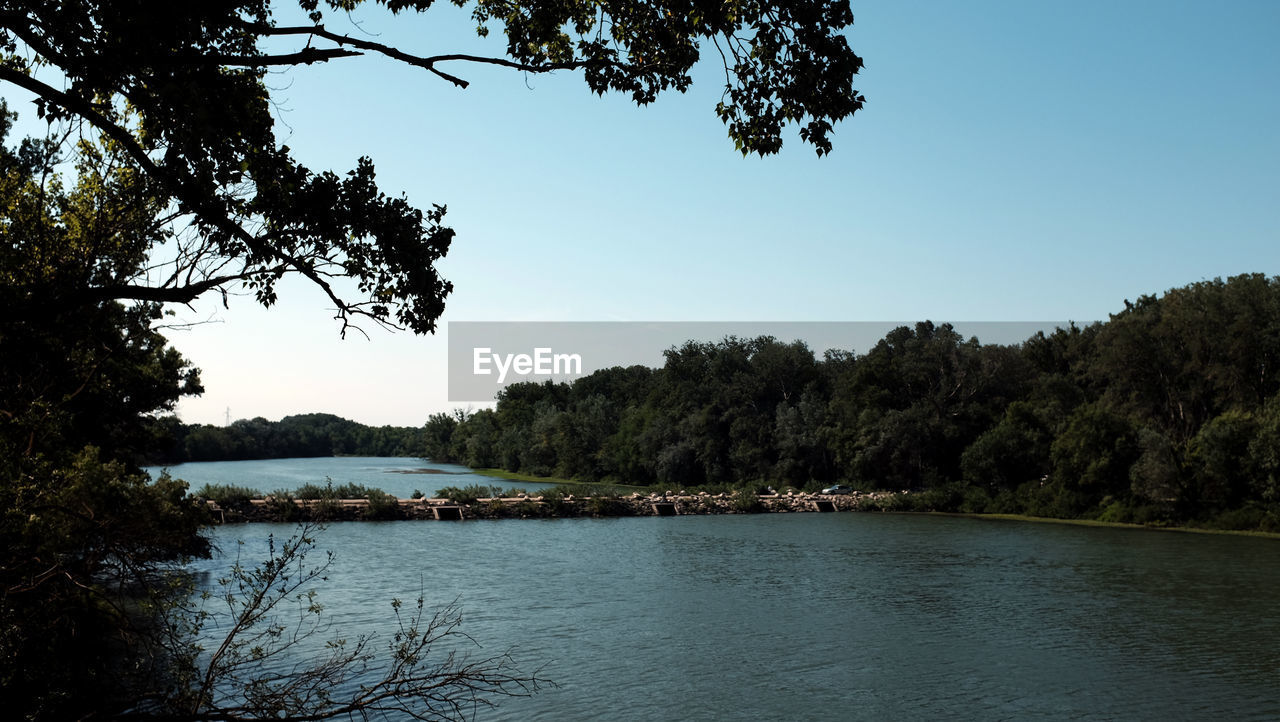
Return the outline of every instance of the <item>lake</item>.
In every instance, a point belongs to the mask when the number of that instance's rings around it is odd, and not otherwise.
[[[929,516],[841,513],[451,522],[350,522],[333,524],[320,535],[320,547],[337,555],[320,595],[332,623],[344,634],[390,628],[390,599],[424,596],[432,606],[460,602],[466,630],[488,655],[514,646],[514,657],[561,685],[531,697],[506,700],[495,711],[479,710],[479,720],[678,719],[1179,719],[1194,718],[1273,719],[1280,717],[1280,542],[1269,539]],[[248,559],[262,553],[267,535],[288,536],[291,524],[256,524],[213,528],[210,533],[224,550]],[[225,556],[195,565],[204,584],[230,563]],[[333,470],[360,465],[360,460],[330,459]]]
[[[327,477],[335,484],[354,483],[378,489],[408,499],[416,489],[429,496],[438,489],[448,486],[462,487],[474,484],[497,486],[507,489],[520,488],[532,491],[554,485],[528,482],[512,482],[473,473],[468,467],[403,457],[320,457],[261,460],[206,462],[192,462],[166,467],[147,467],[147,471],[154,477],[166,468],[173,477],[186,480],[194,492],[205,484],[230,484],[248,487],[267,494],[277,490],[292,491],[305,484],[324,484]]]

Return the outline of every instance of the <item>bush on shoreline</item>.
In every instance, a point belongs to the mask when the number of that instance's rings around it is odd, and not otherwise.
[[[235,509],[247,507],[252,499],[262,498],[261,492],[251,488],[228,484],[205,484],[193,495],[197,498],[213,501],[222,507]]]
[[[482,498],[495,498],[503,495],[505,487],[480,484],[473,484],[463,487],[447,486],[437,490],[433,498],[447,499],[456,504],[471,504]]]
[[[333,499],[353,499],[366,498],[371,491],[379,491],[359,484],[351,483],[345,483],[335,486],[331,478],[326,477],[324,487],[310,483],[301,486],[293,492],[294,498],[308,500]]]

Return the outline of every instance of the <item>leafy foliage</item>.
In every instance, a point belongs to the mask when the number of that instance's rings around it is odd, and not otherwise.
[[[370,489],[365,494],[368,504],[365,514],[365,518],[371,520],[386,520],[397,519],[401,517],[401,510],[397,496],[375,489]]]
[[[715,109],[742,153],[774,154],[782,147],[782,130],[793,122],[821,155],[830,151],[832,125],[861,109],[864,99],[851,85],[862,64],[841,33],[854,21],[847,2],[835,0],[772,3],[682,4],[639,2],[453,3],[470,8],[481,37],[494,28],[507,37],[504,52],[491,57],[452,52],[428,54],[334,31],[324,23],[328,12],[428,13],[432,2],[300,1],[308,20],[297,26],[278,23],[290,3],[254,0],[189,7],[147,0],[133,3],[18,3],[0,15],[0,81],[36,95],[40,115],[54,122],[70,122],[81,136],[100,138],[101,156],[130,173],[131,213],[152,223],[145,233],[121,237],[137,257],[166,241],[178,249],[164,265],[127,264],[76,287],[96,298],[183,303],[242,284],[264,305],[274,304],[278,280],[290,274],[305,278],[327,294],[345,331],[356,318],[432,333],[452,287],[435,268],[452,243],[454,231],[443,225],[445,206],[416,209],[404,197],[390,197],[377,186],[373,162],[363,157],[344,175],[305,168],[275,136],[268,71],[371,54],[421,69],[465,89],[468,83],[446,67],[485,64],[531,73],[580,70],[591,92],[621,91],[643,106],[669,90],[685,91],[692,82],[691,70],[708,45],[724,60],[724,99]],[[38,293],[39,287],[26,275],[15,278],[20,293]],[[354,293],[333,279],[354,280]]]
[[[193,494],[198,498],[210,500],[224,507],[235,508],[246,507],[251,499],[263,497],[260,492],[251,488],[230,484],[206,484]]]
[[[435,491],[434,498],[448,499],[457,504],[472,504],[481,498],[493,498],[502,496],[504,487],[479,484],[473,484],[463,487],[448,486]]]
[[[59,162],[58,143],[27,140],[14,147],[0,141],[0,202],[6,210],[0,228],[0,348],[0,550],[0,684],[6,691],[6,712],[18,717],[71,718],[128,704],[130,690],[164,673],[165,661],[153,653],[154,601],[171,593],[161,573],[170,564],[208,551],[197,530],[207,521],[205,509],[188,496],[185,484],[165,477],[152,482],[136,466],[154,442],[149,415],[170,411],[180,395],[200,391],[198,375],[153,327],[163,316],[155,304],[125,305],[81,295],[85,287],[138,264],[150,236],[150,206],[140,177],[89,152],[80,156],[77,183],[65,187],[51,170]],[[0,107],[0,138],[9,132],[12,117]]]
[[[763,506],[758,494],[754,488],[748,487],[742,487],[735,491],[732,500],[732,505],[735,510],[744,513],[755,513],[761,510]]]
[[[327,478],[323,486],[312,483],[302,484],[293,493],[295,498],[307,500],[334,499],[353,499],[364,498],[372,490],[360,484],[349,482],[341,483],[335,486],[331,478]]]

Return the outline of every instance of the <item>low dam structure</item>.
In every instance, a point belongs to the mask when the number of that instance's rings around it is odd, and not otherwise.
[[[678,494],[669,492],[620,496],[576,497],[572,495],[550,497],[523,495],[513,497],[479,498],[469,504],[435,498],[397,499],[394,504],[372,504],[366,499],[253,499],[237,505],[221,505],[212,501],[206,502],[215,523],[312,521],[456,520],[696,515],[720,514],[858,511],[870,502],[889,496],[892,492],[876,492],[835,495],[795,493],[749,496],[738,494]]]

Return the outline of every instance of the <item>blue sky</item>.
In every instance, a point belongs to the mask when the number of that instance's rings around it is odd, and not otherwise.
[[[1280,273],[1280,42],[1280,4],[1272,2],[915,2],[855,1],[851,43],[867,64],[858,86],[868,98],[866,109],[836,128],[834,154],[822,159],[793,136],[778,157],[745,159],[735,152],[713,110],[721,91],[715,65],[699,67],[693,90],[639,109],[622,96],[595,97],[575,73],[537,77],[463,64],[447,69],[473,82],[462,91],[427,73],[375,59],[358,59],[273,75],[283,138],[314,169],[348,170],[362,154],[374,159],[383,188],[421,205],[445,203],[458,239],[440,268],[456,287],[442,321],[680,321],[1093,320],[1121,308],[1125,299],[1201,280],[1247,272]],[[382,332],[342,340],[321,296],[302,284],[289,284],[270,312],[245,299],[203,305],[183,318],[215,321],[170,336],[202,371],[207,393],[179,408],[186,421],[221,423],[228,406],[233,418],[327,411],[372,424],[421,424],[430,413],[447,408],[444,330],[432,338]],[[444,6],[409,22],[372,12],[360,16],[362,30],[423,54],[477,48],[464,17]],[[335,16],[328,27],[357,31]]]

